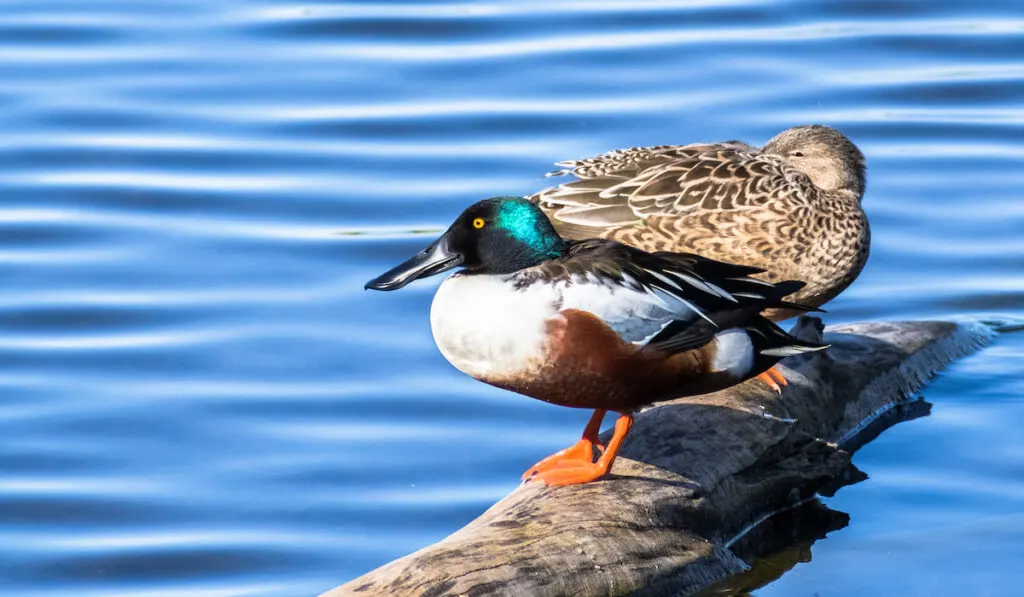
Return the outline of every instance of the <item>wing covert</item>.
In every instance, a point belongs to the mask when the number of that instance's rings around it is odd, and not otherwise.
[[[791,193],[810,187],[792,184],[800,174],[788,166],[777,156],[762,154],[755,148],[736,141],[722,144],[654,147],[619,151],[588,159],[561,163],[569,168],[561,173],[573,174],[577,180],[543,190],[532,196],[553,219],[564,224],[599,228],[623,225],[654,216],[678,216],[710,210],[733,210],[765,203],[780,193]]]

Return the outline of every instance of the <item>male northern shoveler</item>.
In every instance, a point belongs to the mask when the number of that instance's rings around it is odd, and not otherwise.
[[[763,269],[756,276],[769,281],[792,279],[804,281],[806,285],[792,296],[792,301],[816,308],[835,297],[856,279],[868,259],[870,240],[868,220],[860,205],[866,182],[864,155],[841,132],[823,125],[796,126],[777,135],[761,149],[739,142],[632,148],[586,159],[558,163],[566,168],[551,175],[572,174],[578,180],[543,190],[529,197],[543,209],[563,237],[572,239],[608,238],[648,251],[691,251],[706,257]],[[776,322],[794,315],[793,309],[770,309],[765,316]],[[772,370],[761,377],[775,389],[786,380]]]
[[[785,356],[826,348],[794,339],[758,313],[767,308],[805,309],[782,299],[804,285],[795,281],[769,283],[748,277],[762,270],[680,253],[648,253],[608,239],[564,241],[538,206],[524,199],[507,197],[484,200],[466,209],[438,240],[410,259],[367,283],[366,289],[395,290],[414,280],[462,266],[463,270],[450,276],[436,291],[430,315],[433,336],[442,354],[458,369],[479,380],[557,405],[596,409],[579,443],[539,462],[524,474],[555,485],[589,482],[608,472],[637,409],[652,402],[718,390],[741,382],[768,369]],[[620,412],[612,439],[595,463],[592,456],[602,418],[608,409]]]

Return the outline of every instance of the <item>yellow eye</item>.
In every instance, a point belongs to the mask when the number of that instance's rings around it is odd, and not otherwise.
[[[485,225],[485,220],[482,218],[477,217],[473,220],[472,224],[475,229],[482,229]]]

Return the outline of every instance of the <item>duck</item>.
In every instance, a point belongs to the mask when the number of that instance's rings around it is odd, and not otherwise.
[[[806,283],[790,299],[797,304],[818,308],[835,298],[855,280],[870,258],[870,225],[861,204],[866,185],[865,156],[854,143],[836,128],[816,124],[797,126],[781,132],[759,148],[740,141],[628,148],[589,158],[556,163],[562,168],[547,176],[572,176],[576,180],[543,189],[526,197],[541,208],[561,235],[568,239],[605,238],[648,251],[687,251],[717,260],[760,268],[754,276],[767,281],[794,279]],[[787,380],[774,368],[760,378],[778,392]],[[764,315],[772,321],[782,321],[800,312],[789,308],[771,308]]]
[[[440,352],[456,369],[484,383],[559,406],[595,410],[579,442],[530,466],[522,479],[558,486],[593,482],[608,473],[638,409],[660,401],[721,390],[756,376],[787,356],[822,350],[828,346],[795,339],[761,314],[766,309],[810,310],[785,298],[803,288],[803,281],[768,282],[754,277],[761,269],[718,261],[690,253],[648,252],[607,238],[564,239],[538,204],[521,197],[492,197],[468,206],[442,235],[417,254],[366,283],[365,289],[395,291],[416,280],[455,270],[438,287],[430,307],[431,334]],[[619,413],[607,446],[597,436],[607,411]],[[601,455],[594,461],[594,447]]]

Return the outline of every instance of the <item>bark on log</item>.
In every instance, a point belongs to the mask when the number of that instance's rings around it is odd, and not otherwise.
[[[721,392],[663,403],[640,413],[609,477],[586,485],[552,488],[533,483],[522,485],[471,523],[440,542],[392,562],[324,594],[328,597],[383,595],[449,596],[512,595],[534,596],[647,595],[690,595],[749,568],[742,558],[757,555],[750,538],[765,531],[764,520],[783,510],[798,518],[807,508],[794,508],[857,472],[849,466],[850,453],[906,409],[920,417],[920,402],[910,396],[943,366],[985,344],[995,332],[982,324],[938,322],[852,324],[830,328],[824,339],[833,346],[827,351],[787,359],[782,368],[790,384],[779,398],[761,382],[748,382]],[[793,333],[807,339],[821,338],[822,326],[817,318],[801,317]]]

